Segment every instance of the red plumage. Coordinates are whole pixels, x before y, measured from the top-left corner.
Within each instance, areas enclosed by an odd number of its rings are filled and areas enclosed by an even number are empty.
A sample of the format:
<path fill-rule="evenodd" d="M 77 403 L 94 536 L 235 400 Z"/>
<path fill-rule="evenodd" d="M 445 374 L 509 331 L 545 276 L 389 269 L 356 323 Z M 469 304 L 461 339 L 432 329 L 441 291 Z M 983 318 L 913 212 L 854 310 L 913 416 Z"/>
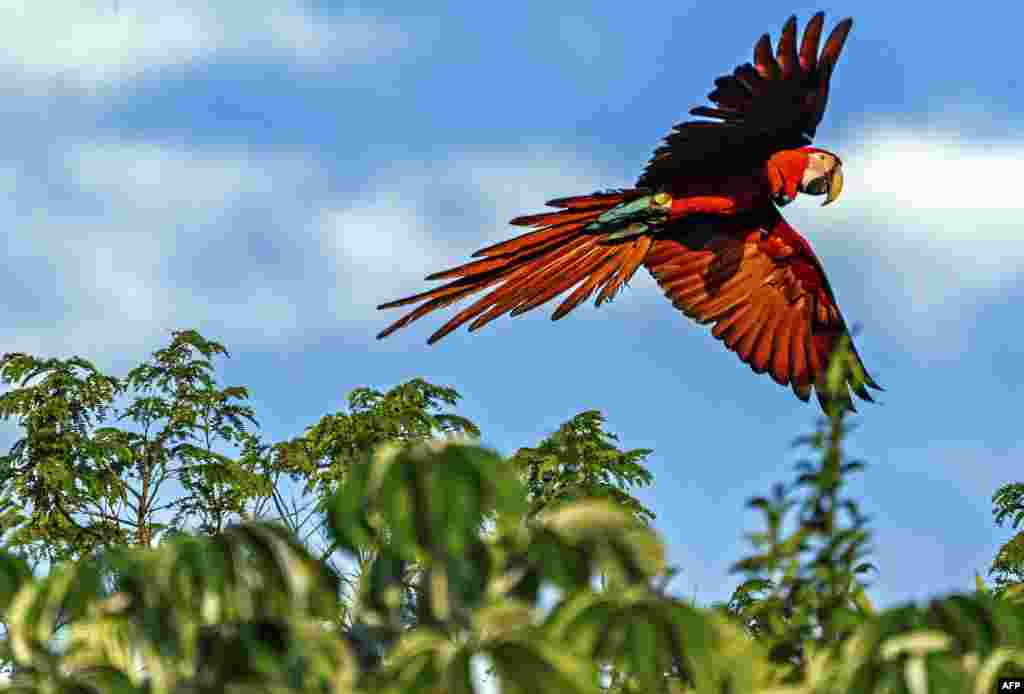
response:
<path fill-rule="evenodd" d="M 420 304 L 377 336 L 382 338 L 429 313 L 467 297 L 491 290 L 443 324 L 427 341 L 432 344 L 465 323 L 472 332 L 505 313 L 517 316 L 573 289 L 551 316 L 557 321 L 596 292 L 596 305 L 611 299 L 642 265 L 648 269 L 676 308 L 699 323 L 712 325 L 712 334 L 758 373 L 765 373 L 806 401 L 814 388 L 822 399 L 822 378 L 836 340 L 849 333 L 820 263 L 807 241 L 785 222 L 775 206 L 786 204 L 800 192 L 837 198 L 842 188 L 841 161 L 835 155 L 809 146 L 826 106 L 831 76 L 853 22 L 849 18 L 837 24 L 818 54 L 824 17 L 820 12 L 809 21 L 798 47 L 795 16 L 786 21 L 775 54 L 766 34 L 755 43 L 754 60 L 715 80 L 715 88 L 708 97 L 715 105 L 692 108 L 690 114 L 714 120 L 694 120 L 676 124 L 647 164 L 635 187 L 551 200 L 546 204 L 558 210 L 516 217 L 509 223 L 533 230 L 473 253 L 475 260 L 426 278 L 451 280 L 440 287 L 381 305 L 381 309 Z M 847 384 L 861 398 L 871 400 L 867 387 L 878 388 L 853 348 Z"/>

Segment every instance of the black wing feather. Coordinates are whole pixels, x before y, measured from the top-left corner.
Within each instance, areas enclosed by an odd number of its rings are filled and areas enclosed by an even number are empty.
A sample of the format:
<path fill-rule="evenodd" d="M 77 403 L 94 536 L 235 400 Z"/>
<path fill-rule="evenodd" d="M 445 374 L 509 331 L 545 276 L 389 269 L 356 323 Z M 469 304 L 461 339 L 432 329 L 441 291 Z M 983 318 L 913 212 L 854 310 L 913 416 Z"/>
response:
<path fill-rule="evenodd" d="M 852 24 L 852 19 L 847 18 L 835 25 L 819 57 L 818 50 L 824 16 L 820 11 L 808 22 L 797 54 L 796 41 L 797 30 L 795 17 L 790 17 L 783 29 L 777 55 L 773 55 L 770 38 L 764 34 L 754 46 L 754 63 L 743 63 L 730 74 L 715 79 L 715 88 L 708 97 L 715 107 L 701 106 L 690 110 L 690 114 L 717 120 L 678 122 L 656 150 L 636 184 L 640 187 L 658 188 L 683 174 L 726 172 L 756 164 L 780 149 L 800 147 L 810 144 L 825 111 L 830 79 Z"/>

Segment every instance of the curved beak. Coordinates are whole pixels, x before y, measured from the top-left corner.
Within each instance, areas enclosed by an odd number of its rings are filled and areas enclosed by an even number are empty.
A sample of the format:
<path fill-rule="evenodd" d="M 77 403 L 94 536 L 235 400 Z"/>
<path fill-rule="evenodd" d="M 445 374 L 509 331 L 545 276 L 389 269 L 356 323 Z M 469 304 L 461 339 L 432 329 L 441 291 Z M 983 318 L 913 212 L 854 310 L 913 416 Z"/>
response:
<path fill-rule="evenodd" d="M 843 177 L 842 166 L 837 164 L 829 174 L 826 200 L 821 204 L 824 206 L 829 204 L 838 199 L 843 188 Z"/>

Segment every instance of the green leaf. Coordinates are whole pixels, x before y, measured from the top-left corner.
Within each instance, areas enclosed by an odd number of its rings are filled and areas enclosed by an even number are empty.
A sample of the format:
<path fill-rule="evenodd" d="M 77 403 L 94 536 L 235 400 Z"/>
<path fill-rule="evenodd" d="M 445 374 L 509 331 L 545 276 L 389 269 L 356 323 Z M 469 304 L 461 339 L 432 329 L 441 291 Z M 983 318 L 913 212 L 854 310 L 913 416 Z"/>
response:
<path fill-rule="evenodd" d="M 1024 651 L 1018 647 L 1001 647 L 994 650 L 987 656 L 978 669 L 973 690 L 975 694 L 983 694 L 996 690 L 996 680 L 1003 673 L 1006 666 L 1013 664 L 1024 669 Z"/>
<path fill-rule="evenodd" d="M 917 630 L 910 633 L 892 637 L 881 644 L 879 653 L 884 660 L 891 660 L 903 655 L 919 656 L 948 650 L 952 644 L 952 639 L 945 633 L 935 630 Z"/>
<path fill-rule="evenodd" d="M 14 556 L 6 552 L 0 552 L 0 614 L 6 611 L 15 595 L 32 577 L 30 569 L 22 558 Z"/>
<path fill-rule="evenodd" d="M 566 694 L 600 694 L 595 669 L 591 663 L 574 657 L 559 649 L 557 645 L 534 641 L 509 640 L 496 642 L 487 648 L 487 653 L 498 677 L 500 690 L 505 694 L 535 694 L 539 692 L 562 692 Z"/>
<path fill-rule="evenodd" d="M 602 501 L 581 501 L 543 513 L 541 520 L 543 525 L 580 550 L 610 562 L 631 581 L 644 581 L 662 572 L 665 567 L 664 548 L 655 534 L 612 504 Z"/>

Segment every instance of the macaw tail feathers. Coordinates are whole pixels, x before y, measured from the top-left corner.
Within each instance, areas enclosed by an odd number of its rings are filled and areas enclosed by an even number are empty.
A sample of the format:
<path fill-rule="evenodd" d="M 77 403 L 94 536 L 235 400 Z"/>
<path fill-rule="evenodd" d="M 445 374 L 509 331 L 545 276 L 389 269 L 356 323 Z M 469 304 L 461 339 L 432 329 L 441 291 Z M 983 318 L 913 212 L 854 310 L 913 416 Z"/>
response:
<path fill-rule="evenodd" d="M 643 262 L 653 238 L 639 230 L 633 216 L 648 204 L 639 200 L 650 197 L 647 191 L 627 189 L 548 201 L 547 206 L 562 208 L 558 211 L 518 217 L 510 221 L 512 225 L 534 227 L 533 231 L 477 251 L 473 256 L 480 259 L 428 276 L 427 280 L 452 279 L 447 284 L 415 295 L 380 305 L 379 310 L 419 303 L 416 308 L 382 331 L 377 337 L 381 339 L 425 315 L 489 288 L 494 289 L 457 314 L 430 337 L 428 343 L 433 344 L 471 319 L 469 330 L 474 331 L 506 313 L 516 317 L 577 286 L 554 313 L 553 320 L 562 318 L 597 291 L 596 306 L 611 299 L 622 285 L 629 281 Z M 621 213 L 607 214 L 618 208 L 627 208 Z"/>

